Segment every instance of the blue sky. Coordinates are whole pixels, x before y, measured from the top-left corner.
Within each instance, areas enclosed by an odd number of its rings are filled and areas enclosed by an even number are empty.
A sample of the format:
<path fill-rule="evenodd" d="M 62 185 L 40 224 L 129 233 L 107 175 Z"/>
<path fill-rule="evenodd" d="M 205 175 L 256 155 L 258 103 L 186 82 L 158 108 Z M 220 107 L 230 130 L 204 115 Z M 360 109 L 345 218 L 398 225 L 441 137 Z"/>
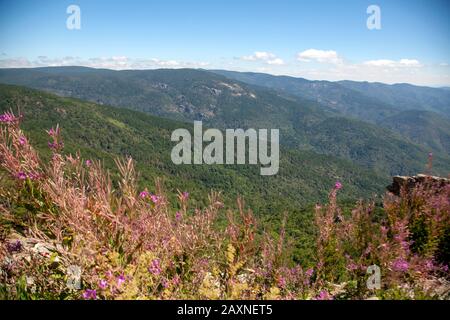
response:
<path fill-rule="evenodd" d="M 14 0 L 0 0 L 0 67 L 26 67 L 46 65 L 82 65 L 120 69 L 134 68 L 183 67 L 221 68 L 242 71 L 255 71 L 331 80 L 349 79 L 388 82 L 408 82 L 429 85 L 450 85 L 450 0 L 388 0 L 301 1 L 227 0 L 219 1 L 193 0 L 189 1 L 175 0 L 154 1 L 134 0 L 123 1 L 89 0 L 44 0 L 36 1 Z M 72 3 L 81 8 L 81 30 L 66 29 L 67 8 Z M 366 25 L 368 5 L 377 4 L 381 10 L 381 30 L 369 30 Z"/>

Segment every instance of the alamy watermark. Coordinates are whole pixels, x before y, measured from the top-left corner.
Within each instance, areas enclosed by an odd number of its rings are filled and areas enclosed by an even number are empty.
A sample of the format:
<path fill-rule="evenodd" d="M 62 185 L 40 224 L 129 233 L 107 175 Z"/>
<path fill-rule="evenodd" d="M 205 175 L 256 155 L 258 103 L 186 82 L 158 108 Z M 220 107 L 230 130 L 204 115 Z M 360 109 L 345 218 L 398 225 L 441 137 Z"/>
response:
<path fill-rule="evenodd" d="M 66 271 L 67 277 L 66 285 L 68 289 L 75 290 L 80 290 L 81 288 L 81 280 L 82 272 L 81 267 L 80 267 L 76 265 L 70 265 L 67 269 Z"/>
<path fill-rule="evenodd" d="M 171 157 L 173 163 L 178 165 L 183 164 L 236 164 L 240 165 L 248 163 L 252 165 L 261 164 L 260 175 L 274 175 L 278 173 L 279 167 L 279 129 L 270 129 L 270 140 L 268 136 L 268 129 L 248 129 L 244 131 L 243 129 L 225 129 L 225 140 L 222 132 L 217 129 L 207 129 L 203 134 L 202 121 L 194 121 L 194 135 L 193 140 L 190 132 L 186 129 L 178 129 L 174 130 L 171 136 L 171 141 L 179 143 L 172 148 Z M 203 148 L 204 142 L 209 143 Z M 270 143 L 270 155 L 269 152 L 269 141 Z M 224 143 L 226 149 L 224 154 Z"/>
<path fill-rule="evenodd" d="M 67 7 L 66 12 L 69 15 L 66 21 L 66 25 L 67 29 L 72 30 L 80 30 L 81 28 L 81 10 L 79 6 L 77 5 L 71 5 Z"/>
<path fill-rule="evenodd" d="M 366 281 L 367 289 L 372 290 L 376 290 L 381 289 L 381 270 L 379 266 L 375 265 L 370 265 L 372 266 L 368 266 L 366 273 L 370 275 Z"/>
<path fill-rule="evenodd" d="M 368 29 L 371 30 L 380 30 L 381 28 L 381 10 L 379 6 L 377 5 L 371 5 L 367 8 L 366 12 L 370 15 L 367 19 L 366 24 Z"/>

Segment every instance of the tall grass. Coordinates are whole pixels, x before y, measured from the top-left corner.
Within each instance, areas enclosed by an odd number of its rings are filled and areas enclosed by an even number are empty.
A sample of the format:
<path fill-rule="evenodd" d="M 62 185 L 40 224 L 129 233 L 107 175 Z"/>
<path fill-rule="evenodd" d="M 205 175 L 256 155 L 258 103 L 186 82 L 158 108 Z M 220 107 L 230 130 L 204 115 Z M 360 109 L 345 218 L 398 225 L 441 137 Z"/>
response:
<path fill-rule="evenodd" d="M 331 190 L 328 203 L 316 206 L 315 217 L 317 231 L 315 264 L 307 267 L 293 264 L 288 255 L 285 227 L 274 237 L 259 228 L 257 219 L 239 198 L 237 210 L 225 209 L 219 192 L 208 195 L 209 204 L 203 208 L 191 208 L 188 191 L 178 192 L 177 203 L 169 203 L 167 195 L 159 182 L 143 191 L 137 188 L 138 175 L 131 158 L 115 161 L 121 178 L 114 182 L 99 160 L 83 160 L 80 155 L 64 155 L 60 127 L 48 130 L 51 160 L 44 164 L 20 128 L 21 117 L 8 113 L 1 116 L 0 147 L 0 215 L 1 227 L 0 268 L 0 296 L 5 299 L 362 299 L 373 296 L 390 299 L 419 298 L 448 298 L 448 239 L 450 216 L 450 186 L 437 186 L 429 181 L 398 197 L 386 193 L 384 199 L 384 210 L 376 210 L 374 203 L 358 202 L 350 215 L 344 214 L 337 204 L 340 182 Z M 380 266 L 381 288 L 369 289 L 366 284 L 368 277 L 367 268 L 372 265 Z M 73 275 L 74 268 L 79 268 L 82 276 Z M 226 217 L 226 224 L 218 223 L 220 217 Z"/>

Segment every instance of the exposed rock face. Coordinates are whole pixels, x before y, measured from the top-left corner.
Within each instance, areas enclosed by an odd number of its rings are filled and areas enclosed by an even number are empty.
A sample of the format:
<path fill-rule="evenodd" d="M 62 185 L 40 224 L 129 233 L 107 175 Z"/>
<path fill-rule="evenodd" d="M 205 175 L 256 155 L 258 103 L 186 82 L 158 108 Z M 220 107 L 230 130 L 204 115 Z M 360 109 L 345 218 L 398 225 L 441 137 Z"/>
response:
<path fill-rule="evenodd" d="M 387 186 L 387 190 L 398 196 L 400 195 L 401 187 L 405 187 L 407 191 L 415 188 L 417 184 L 429 183 L 435 185 L 439 188 L 443 188 L 448 185 L 450 185 L 450 179 L 442 177 L 433 176 L 421 174 L 416 175 L 418 176 L 393 176 L 393 182 L 391 185 Z"/>

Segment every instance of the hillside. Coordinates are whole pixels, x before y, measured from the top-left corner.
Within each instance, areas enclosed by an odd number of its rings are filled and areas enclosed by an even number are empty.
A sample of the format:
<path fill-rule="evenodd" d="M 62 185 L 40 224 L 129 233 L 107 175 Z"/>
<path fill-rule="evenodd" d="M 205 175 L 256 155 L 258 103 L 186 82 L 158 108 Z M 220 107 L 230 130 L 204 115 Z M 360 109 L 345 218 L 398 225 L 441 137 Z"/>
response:
<path fill-rule="evenodd" d="M 450 169 L 450 160 L 446 155 L 415 144 L 390 131 L 368 123 L 336 116 L 336 112 L 317 103 L 303 98 L 294 98 L 283 93 L 229 79 L 211 72 L 188 69 L 170 70 L 118 71 L 72 67 L 62 68 L 8 69 L 0 70 L 0 82 L 23 85 L 52 92 L 64 96 L 70 96 L 102 104 L 128 108 L 171 119 L 185 121 L 202 120 L 209 126 L 221 128 L 279 128 L 281 133 L 280 142 L 291 149 L 308 150 L 349 160 L 368 169 L 375 169 L 381 175 L 412 174 L 422 171 L 429 152 L 433 151 L 435 155 L 435 168 L 438 173 L 447 174 Z M 351 91 L 347 96 L 352 99 L 355 92 Z"/>
<path fill-rule="evenodd" d="M 443 117 L 435 112 L 415 110 L 408 110 L 387 118 L 383 120 L 381 125 L 396 131 L 409 138 L 416 143 L 426 146 L 431 150 L 436 150 L 445 153 L 450 154 L 450 119 Z"/>
<path fill-rule="evenodd" d="M 410 110 L 432 111 L 450 118 L 450 92 L 444 88 L 434 88 L 418 86 L 407 84 L 397 84 L 391 85 L 380 83 L 376 83 L 349 81 L 316 81 L 287 76 L 275 76 L 261 73 L 243 72 L 236 72 L 224 70 L 214 70 L 215 73 L 246 83 L 274 89 L 299 97 L 310 99 L 345 115 L 368 121 L 375 122 L 403 111 Z"/>
<path fill-rule="evenodd" d="M 450 118 L 450 93 L 444 88 L 433 88 L 402 84 L 389 85 L 380 83 L 345 81 L 332 82 L 328 81 L 310 81 L 305 79 L 285 76 L 276 76 L 258 73 L 235 72 L 222 70 L 216 70 L 215 72 L 231 79 L 278 90 L 285 93 L 315 101 L 339 114 L 373 123 L 396 132 L 406 139 L 423 146 L 435 152 L 441 152 L 446 155 L 450 154 L 449 138 Z"/>
<path fill-rule="evenodd" d="M 310 81 L 305 79 L 286 76 L 275 76 L 267 74 L 248 72 L 237 72 L 222 70 L 215 70 L 214 72 L 235 80 L 250 84 L 273 89 L 304 99 L 308 99 L 330 109 L 339 114 L 366 121 L 376 121 L 396 113 L 396 109 L 373 97 L 369 97 L 360 92 L 345 87 L 337 83 L 329 81 Z"/>
<path fill-rule="evenodd" d="M 362 93 L 367 96 L 375 98 L 385 103 L 393 106 L 397 109 L 402 111 L 407 110 L 413 110 L 432 111 L 450 118 L 450 92 L 444 89 L 419 86 L 415 86 L 410 84 L 397 84 L 389 85 L 381 83 L 358 82 L 352 81 L 339 81 L 338 83 L 345 87 Z"/>
<path fill-rule="evenodd" d="M 385 196 L 382 205 L 360 201 L 350 210 L 340 207 L 342 184 L 337 182 L 330 190 L 328 201 L 316 204 L 314 213 L 307 217 L 303 215 L 294 229 L 284 217 L 278 230 L 270 229 L 238 200 L 238 208 L 225 205 L 220 194 L 210 192 L 206 205 L 193 207 L 191 194 L 178 192 L 176 197 L 158 187 L 151 193 L 139 191 L 134 163 L 131 159 L 117 161 L 119 183 L 113 184 L 98 161 L 84 162 L 81 158 L 61 154 L 61 132 L 58 128 L 48 133 L 56 144 L 51 159 L 41 161 L 22 131 L 20 117 L 7 113 L 0 118 L 0 172 L 6 172 L 0 185 L 0 248 L 3 260 L 0 276 L 0 300 L 59 300 L 82 299 L 88 300 L 239 299 L 257 300 L 294 299 L 334 300 L 349 299 L 449 299 L 448 256 L 450 214 L 448 180 L 424 175 L 400 178 L 413 184 L 400 193 L 398 184 L 394 191 L 400 196 Z M 381 271 L 382 285 L 374 290 L 366 274 L 374 267 Z"/>
<path fill-rule="evenodd" d="M 345 186 L 342 193 L 342 198 L 353 199 L 360 197 L 369 197 L 373 194 L 382 192 L 388 180 L 386 176 L 379 175 L 346 161 L 308 151 L 297 151 L 284 148 L 280 151 L 281 156 L 279 174 L 271 177 L 262 177 L 259 173 L 259 166 L 225 166 L 189 165 L 175 166 L 170 159 L 170 153 L 174 144 L 170 140 L 171 132 L 177 128 L 185 127 L 191 130 L 192 124 L 168 120 L 125 109 L 115 108 L 69 98 L 62 98 L 51 94 L 14 86 L 0 85 L 0 112 L 20 110 L 24 115 L 23 126 L 32 141 L 44 155 L 48 156 L 50 151 L 47 145 L 48 137 L 45 131 L 58 123 L 63 129 L 62 134 L 65 141 L 65 153 L 74 153 L 80 150 L 84 157 L 103 160 L 107 168 L 113 168 L 113 158 L 131 155 L 137 162 L 137 167 L 142 174 L 140 184 L 142 188 L 153 184 L 153 180 L 157 177 L 163 178 L 165 186 L 170 190 L 189 190 L 192 194 L 193 199 L 204 201 L 204 197 L 200 197 L 211 190 L 224 191 L 226 199 L 233 203 L 238 194 L 242 195 L 256 212 L 270 213 L 279 208 L 296 210 L 326 198 L 330 187 L 339 179 Z"/>

